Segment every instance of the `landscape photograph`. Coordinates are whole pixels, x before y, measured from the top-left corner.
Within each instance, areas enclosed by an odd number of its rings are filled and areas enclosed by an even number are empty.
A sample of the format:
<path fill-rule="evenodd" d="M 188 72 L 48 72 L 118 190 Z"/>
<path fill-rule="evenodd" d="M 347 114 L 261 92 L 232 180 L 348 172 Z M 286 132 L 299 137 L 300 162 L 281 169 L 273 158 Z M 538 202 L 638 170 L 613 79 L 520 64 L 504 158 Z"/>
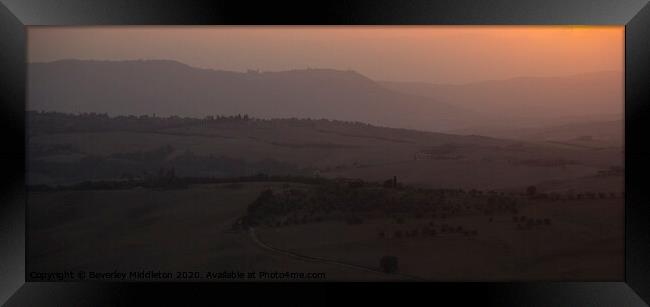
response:
<path fill-rule="evenodd" d="M 52 273 L 86 272 L 56 280 L 229 281 L 622 281 L 624 274 L 624 26 L 149 26 L 45 27 L 28 27 L 26 135 L 27 221 L 27 274 L 30 281 L 41 281 Z"/>

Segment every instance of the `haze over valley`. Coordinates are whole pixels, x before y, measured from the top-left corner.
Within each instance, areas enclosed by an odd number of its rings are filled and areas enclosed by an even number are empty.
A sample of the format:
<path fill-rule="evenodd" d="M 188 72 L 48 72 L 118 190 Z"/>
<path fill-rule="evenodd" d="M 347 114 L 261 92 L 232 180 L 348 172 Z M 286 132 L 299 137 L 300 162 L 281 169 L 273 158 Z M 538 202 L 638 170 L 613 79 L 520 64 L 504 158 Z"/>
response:
<path fill-rule="evenodd" d="M 300 69 L 287 71 L 265 72 L 250 70 L 246 73 L 196 68 L 174 61 L 97 61 L 63 60 L 50 63 L 30 63 L 29 68 L 29 86 L 31 90 L 28 106 L 29 110 L 54 111 L 73 113 L 105 113 L 109 115 L 146 115 L 203 117 L 213 115 L 229 115 L 245 114 L 259 118 L 306 118 L 354 121 L 389 127 L 466 134 L 493 133 L 505 130 L 512 132 L 522 128 L 549 128 L 567 124 L 622 120 L 622 106 L 612 101 L 622 101 L 622 72 L 602 72 L 551 78 L 523 78 L 458 85 L 443 85 L 402 82 L 377 82 L 356 71 L 343 71 L 331 69 Z"/>

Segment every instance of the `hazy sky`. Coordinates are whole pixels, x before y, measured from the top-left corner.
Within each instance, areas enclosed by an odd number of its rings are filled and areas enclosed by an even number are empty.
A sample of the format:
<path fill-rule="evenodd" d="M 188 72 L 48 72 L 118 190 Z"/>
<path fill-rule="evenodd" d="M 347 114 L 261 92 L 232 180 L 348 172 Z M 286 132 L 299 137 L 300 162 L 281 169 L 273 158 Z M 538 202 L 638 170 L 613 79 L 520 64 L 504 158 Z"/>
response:
<path fill-rule="evenodd" d="M 459 83 L 527 76 L 558 76 L 597 71 L 624 69 L 624 26 L 597 27 L 589 26 L 416 26 L 371 27 L 349 26 L 321 27 L 286 26 L 258 27 L 205 26 L 201 27 L 136 26 L 114 27 L 28 27 L 28 58 L 31 63 L 64 59 L 172 59 L 197 67 L 239 71 L 258 69 L 266 71 L 312 68 L 353 69 L 375 80 L 406 81 L 422 81 L 438 83 Z"/>

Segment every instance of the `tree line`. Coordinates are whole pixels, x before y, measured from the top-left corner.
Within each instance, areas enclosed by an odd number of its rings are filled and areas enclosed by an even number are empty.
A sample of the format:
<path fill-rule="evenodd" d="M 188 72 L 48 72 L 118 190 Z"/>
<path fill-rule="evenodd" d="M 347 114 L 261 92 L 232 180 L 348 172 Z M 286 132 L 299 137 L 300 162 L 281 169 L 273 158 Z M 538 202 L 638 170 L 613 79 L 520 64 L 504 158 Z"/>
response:
<path fill-rule="evenodd" d="M 196 126 L 205 126 L 217 124 L 229 124 L 274 125 L 312 126 L 318 123 L 333 123 L 338 125 L 357 126 L 370 126 L 369 124 L 353 121 L 345 121 L 324 119 L 298 118 L 275 119 L 271 118 L 258 118 L 245 114 L 221 115 L 208 115 L 202 118 L 174 116 L 159 116 L 155 114 L 147 115 L 124 115 L 110 116 L 106 113 L 80 113 L 76 114 L 50 111 L 26 111 L 28 135 L 32 136 L 37 135 L 59 133 L 86 132 L 129 131 L 145 132 Z"/>

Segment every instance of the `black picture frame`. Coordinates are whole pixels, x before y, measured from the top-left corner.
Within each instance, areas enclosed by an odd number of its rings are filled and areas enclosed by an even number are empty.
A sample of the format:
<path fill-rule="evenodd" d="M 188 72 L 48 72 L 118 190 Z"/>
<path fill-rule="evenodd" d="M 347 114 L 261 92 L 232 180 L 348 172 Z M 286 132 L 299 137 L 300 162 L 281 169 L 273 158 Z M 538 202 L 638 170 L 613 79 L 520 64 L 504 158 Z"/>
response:
<path fill-rule="evenodd" d="M 571 306 L 646 306 L 650 299 L 650 193 L 645 188 L 645 175 L 650 174 L 650 150 L 644 134 L 650 121 L 650 6 L 646 0 L 585 0 L 507 1 L 503 0 L 481 1 L 472 0 L 440 1 L 413 0 L 409 1 L 374 0 L 360 1 L 315 1 L 293 2 L 271 1 L 180 1 L 76 0 L 64 1 L 0 0 L 0 132 L 3 136 L 0 151 L 0 302 L 7 306 L 109 306 L 157 302 L 187 304 L 191 301 L 207 298 L 209 303 L 220 304 L 233 297 L 238 303 L 308 305 L 323 303 L 390 302 L 408 304 L 411 299 L 424 299 L 423 304 L 451 300 L 454 304 L 478 303 L 482 305 Z M 329 283 L 289 284 L 121 283 L 66 283 L 26 282 L 25 195 L 25 144 L 26 26 L 41 25 L 340 25 L 625 25 L 625 279 L 621 282 L 456 283 Z M 341 297 L 340 292 L 364 295 L 361 299 Z M 241 296 L 232 293 L 235 289 L 250 294 Z"/>

